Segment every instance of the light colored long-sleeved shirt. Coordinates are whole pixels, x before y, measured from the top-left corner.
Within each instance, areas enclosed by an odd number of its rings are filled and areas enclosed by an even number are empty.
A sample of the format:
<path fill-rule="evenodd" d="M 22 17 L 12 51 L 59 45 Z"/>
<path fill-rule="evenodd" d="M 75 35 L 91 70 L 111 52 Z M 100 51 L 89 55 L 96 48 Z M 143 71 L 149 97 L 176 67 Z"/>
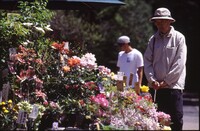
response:
<path fill-rule="evenodd" d="M 171 26 L 171 29 L 168 35 L 164 36 L 161 36 L 158 30 L 149 40 L 149 42 L 146 50 L 144 54 L 144 72 L 147 79 L 149 83 L 149 86 L 151 86 L 151 83 L 156 80 L 159 81 L 165 81 L 168 85 L 168 86 L 164 88 L 179 89 L 183 90 L 185 85 L 186 71 L 186 70 L 187 48 L 185 38 L 183 34 L 175 30 L 173 26 Z"/>

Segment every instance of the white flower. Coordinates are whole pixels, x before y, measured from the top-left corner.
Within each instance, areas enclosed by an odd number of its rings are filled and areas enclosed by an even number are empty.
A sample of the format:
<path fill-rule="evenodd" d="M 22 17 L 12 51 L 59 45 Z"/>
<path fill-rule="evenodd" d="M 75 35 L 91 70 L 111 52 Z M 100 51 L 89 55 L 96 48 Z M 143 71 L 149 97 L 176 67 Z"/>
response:
<path fill-rule="evenodd" d="M 28 40 L 27 41 L 22 43 L 22 45 L 27 46 L 28 44 L 32 44 L 34 43 Z"/>
<path fill-rule="evenodd" d="M 81 57 L 81 62 L 80 62 L 82 66 L 86 67 L 87 68 L 92 70 L 93 69 L 97 67 L 97 63 L 95 63 L 96 61 L 95 55 L 91 53 L 87 53 Z"/>
<path fill-rule="evenodd" d="M 34 24 L 32 23 L 23 23 L 23 25 L 27 27 L 30 27 Z"/>
<path fill-rule="evenodd" d="M 28 42 L 23 42 L 22 45 L 27 46 L 28 44 Z"/>
<path fill-rule="evenodd" d="M 52 31 L 54 30 L 50 28 L 50 25 L 48 25 L 43 28 L 47 31 Z"/>
<path fill-rule="evenodd" d="M 41 33 L 45 33 L 46 32 L 42 29 L 44 28 L 38 27 L 34 27 L 37 31 Z"/>

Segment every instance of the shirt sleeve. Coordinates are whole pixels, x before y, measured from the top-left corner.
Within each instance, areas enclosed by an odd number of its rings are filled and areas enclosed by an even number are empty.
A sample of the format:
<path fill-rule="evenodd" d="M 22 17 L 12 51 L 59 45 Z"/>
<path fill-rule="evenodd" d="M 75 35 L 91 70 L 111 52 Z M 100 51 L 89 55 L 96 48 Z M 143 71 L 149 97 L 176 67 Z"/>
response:
<path fill-rule="evenodd" d="M 120 58 L 121 52 L 119 52 L 118 55 L 117 63 L 117 67 L 120 67 Z"/>
<path fill-rule="evenodd" d="M 146 49 L 144 55 L 144 66 L 145 64 L 144 69 L 144 71 L 146 78 L 149 83 L 151 83 L 157 79 L 154 77 L 153 64 L 153 41 L 154 37 L 151 37 L 149 41 Z"/>
<path fill-rule="evenodd" d="M 138 51 L 137 60 L 136 59 L 137 65 L 137 67 L 143 67 L 144 66 L 144 62 L 142 53 Z"/>

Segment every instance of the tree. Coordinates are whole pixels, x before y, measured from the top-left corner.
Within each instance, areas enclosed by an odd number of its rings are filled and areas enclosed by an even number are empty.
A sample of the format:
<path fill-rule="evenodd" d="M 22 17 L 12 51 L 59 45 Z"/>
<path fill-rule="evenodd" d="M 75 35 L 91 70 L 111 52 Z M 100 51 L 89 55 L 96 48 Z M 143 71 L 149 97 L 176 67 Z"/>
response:
<path fill-rule="evenodd" d="M 153 31 L 153 29 L 151 25 L 148 21 L 151 15 L 151 6 L 144 1 L 132 0 L 125 0 L 126 5 L 118 7 L 108 7 L 102 10 L 91 10 L 91 12 L 81 11 L 72 11 L 70 10 L 57 12 L 57 16 L 55 18 L 52 22 L 52 28 L 60 33 L 59 35 L 61 39 L 67 40 L 74 43 L 72 46 L 78 47 L 95 54 L 97 59 L 98 63 L 105 65 L 114 70 L 116 70 L 116 63 L 117 55 L 118 51 L 116 45 L 116 39 L 121 35 L 126 35 L 130 36 L 133 46 L 143 52 L 146 47 L 149 38 Z"/>

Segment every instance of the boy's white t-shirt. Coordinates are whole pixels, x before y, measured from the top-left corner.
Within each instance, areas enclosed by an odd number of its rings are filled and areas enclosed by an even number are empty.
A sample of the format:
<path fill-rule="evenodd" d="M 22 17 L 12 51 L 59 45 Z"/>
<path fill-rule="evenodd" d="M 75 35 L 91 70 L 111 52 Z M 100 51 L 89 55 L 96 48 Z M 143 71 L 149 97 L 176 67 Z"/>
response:
<path fill-rule="evenodd" d="M 126 85 L 129 86 L 129 83 L 130 73 L 133 73 L 132 87 L 134 87 L 134 83 L 137 82 L 138 82 L 138 78 L 137 69 L 139 67 L 144 66 L 143 56 L 141 52 L 136 49 L 133 49 L 131 52 L 127 53 L 126 53 L 123 51 L 119 52 L 118 57 L 117 66 L 119 67 L 119 71 L 122 72 L 124 72 L 124 75 L 128 77 L 127 78 Z"/>

